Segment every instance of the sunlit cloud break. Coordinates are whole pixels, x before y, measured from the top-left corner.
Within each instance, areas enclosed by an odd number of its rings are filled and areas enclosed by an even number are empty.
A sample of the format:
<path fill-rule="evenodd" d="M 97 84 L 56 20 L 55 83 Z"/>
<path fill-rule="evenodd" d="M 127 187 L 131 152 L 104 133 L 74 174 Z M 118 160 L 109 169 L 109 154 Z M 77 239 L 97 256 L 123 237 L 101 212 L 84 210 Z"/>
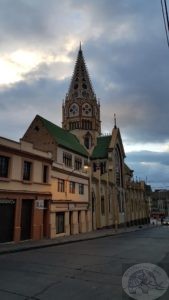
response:
<path fill-rule="evenodd" d="M 24 50 L 19 49 L 14 52 L 5 55 L 0 58 L 0 67 L 1 71 L 0 76 L 0 85 L 6 85 L 17 82 L 24 79 L 24 75 L 28 73 L 32 70 L 36 68 L 39 64 L 43 63 L 50 64 L 58 62 L 67 63 L 71 61 L 69 57 L 67 55 L 61 54 L 60 55 L 48 54 L 40 52 Z"/>

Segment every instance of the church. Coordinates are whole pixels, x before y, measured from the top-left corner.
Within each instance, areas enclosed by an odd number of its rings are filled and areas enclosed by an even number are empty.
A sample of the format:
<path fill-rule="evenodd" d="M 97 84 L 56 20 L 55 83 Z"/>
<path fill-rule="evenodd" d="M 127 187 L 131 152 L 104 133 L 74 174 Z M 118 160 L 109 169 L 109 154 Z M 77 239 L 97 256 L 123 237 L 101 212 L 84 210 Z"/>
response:
<path fill-rule="evenodd" d="M 9 141 L 4 138 L 0 138 L 0 182 L 5 185 L 0 189 L 0 216 L 3 212 L 5 199 L 13 199 L 13 225 L 10 234 L 10 239 L 16 241 L 23 240 L 25 236 L 33 239 L 40 239 L 45 237 L 54 238 L 58 236 L 82 233 L 107 227 L 118 229 L 120 227 L 145 224 L 149 220 L 148 202 L 145 181 L 133 182 L 133 171 L 125 163 L 125 153 L 120 132 L 115 120 L 111 135 L 102 135 L 100 113 L 100 104 L 93 89 L 80 44 L 73 74 L 68 91 L 62 104 L 62 128 L 37 114 L 17 146 L 15 141 Z M 30 156 L 20 163 L 20 170 L 17 175 L 18 185 L 17 190 L 13 184 L 16 174 L 3 170 L 6 161 L 6 168 L 13 170 L 14 159 L 10 159 L 19 147 L 22 151 L 16 153 L 20 157 Z M 29 228 L 24 227 L 24 220 L 23 198 L 30 211 Z M 9 209 L 9 201 L 6 201 L 6 210 Z M 10 155 L 3 154 L 8 148 Z M 9 182 L 3 181 L 5 175 Z M 3 199 L 3 205 L 1 205 L 1 199 Z M 41 204 L 41 210 L 37 206 Z M 38 223 L 38 229 L 34 230 Z M 2 240 L 0 231 L 0 242 Z"/>

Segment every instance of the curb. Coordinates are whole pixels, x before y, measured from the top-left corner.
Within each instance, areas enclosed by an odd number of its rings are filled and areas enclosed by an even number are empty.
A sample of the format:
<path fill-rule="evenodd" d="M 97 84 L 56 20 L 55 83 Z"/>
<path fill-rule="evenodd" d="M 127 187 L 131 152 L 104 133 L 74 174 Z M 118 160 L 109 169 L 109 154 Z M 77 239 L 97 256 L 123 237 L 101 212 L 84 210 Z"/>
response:
<path fill-rule="evenodd" d="M 43 248 L 58 246 L 64 245 L 67 244 L 71 244 L 79 242 L 86 242 L 84 241 L 99 239 L 108 237 L 112 236 L 113 237 L 134 232 L 142 230 L 151 229 L 155 227 L 149 226 L 147 227 L 138 227 L 130 231 L 113 232 L 107 233 L 101 235 L 91 236 L 79 238 L 78 237 L 73 240 L 54 241 L 53 243 L 49 242 L 51 243 L 32 245 L 25 245 L 25 247 L 21 247 L 19 244 L 17 249 L 7 249 L 0 251 L 0 255 L 8 254 L 13 253 L 29 251 L 38 249 Z M 50 239 L 49 241 L 51 241 Z"/>

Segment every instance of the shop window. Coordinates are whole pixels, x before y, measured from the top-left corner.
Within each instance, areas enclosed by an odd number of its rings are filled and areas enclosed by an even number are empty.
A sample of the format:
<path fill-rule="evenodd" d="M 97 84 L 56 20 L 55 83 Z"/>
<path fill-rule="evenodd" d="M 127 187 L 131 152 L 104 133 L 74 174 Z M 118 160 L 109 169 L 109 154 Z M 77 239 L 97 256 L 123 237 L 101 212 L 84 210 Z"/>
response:
<path fill-rule="evenodd" d="M 23 180 L 30 181 L 31 179 L 32 167 L 32 163 L 29 161 L 24 161 L 23 172 Z"/>
<path fill-rule="evenodd" d="M 62 233 L 64 233 L 64 212 L 57 212 L 56 215 L 56 232 L 57 234 Z"/>
<path fill-rule="evenodd" d="M 7 178 L 9 177 L 9 159 L 11 158 L 4 156 L 0 156 L 0 177 Z"/>
<path fill-rule="evenodd" d="M 58 192 L 64 192 L 65 190 L 65 181 L 62 179 L 58 179 Z"/>
<path fill-rule="evenodd" d="M 82 195 L 84 194 L 84 184 L 81 184 L 80 182 L 79 187 L 79 194 Z"/>

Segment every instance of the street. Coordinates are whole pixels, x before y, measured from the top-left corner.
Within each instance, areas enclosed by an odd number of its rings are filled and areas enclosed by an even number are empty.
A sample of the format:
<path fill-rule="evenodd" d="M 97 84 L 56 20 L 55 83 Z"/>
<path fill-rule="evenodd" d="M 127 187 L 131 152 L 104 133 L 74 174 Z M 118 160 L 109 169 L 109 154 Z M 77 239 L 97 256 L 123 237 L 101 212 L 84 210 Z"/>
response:
<path fill-rule="evenodd" d="M 99 300 L 104 299 L 110 300 L 127 299 L 131 299 L 124 292 L 122 288 L 122 275 L 124 271 L 134 264 L 145 263 L 157 264 L 169 274 L 169 227 L 160 226 L 142 230 L 136 232 L 126 233 L 94 240 L 62 245 L 22 252 L 0 255 L 0 299 L 5 300 L 24 300 L 32 299 L 36 300 L 71 299 L 76 300 L 95 299 Z M 168 291 L 159 299 L 169 299 L 169 291 Z"/>

